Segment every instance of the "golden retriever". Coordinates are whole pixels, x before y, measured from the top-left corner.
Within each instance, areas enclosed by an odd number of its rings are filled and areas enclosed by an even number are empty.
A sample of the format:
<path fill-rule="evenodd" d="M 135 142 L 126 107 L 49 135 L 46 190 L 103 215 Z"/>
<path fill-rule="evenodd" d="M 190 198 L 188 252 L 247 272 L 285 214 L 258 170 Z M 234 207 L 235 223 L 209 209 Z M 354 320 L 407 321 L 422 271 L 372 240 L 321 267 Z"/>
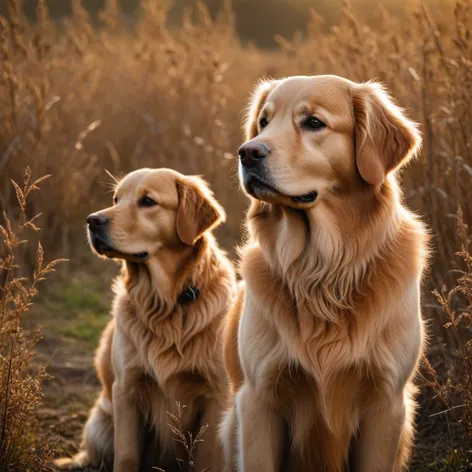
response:
<path fill-rule="evenodd" d="M 99 255 L 123 260 L 122 273 L 114 285 L 113 318 L 104 330 L 96 356 L 96 368 L 103 388 L 84 428 L 82 451 L 72 460 L 59 460 L 56 464 L 62 467 L 104 466 L 117 472 L 136 472 L 158 466 L 167 471 L 187 469 L 185 462 L 193 462 L 195 470 L 222 470 L 223 453 L 216 438 L 222 411 L 228 407 L 228 383 L 222 356 L 221 324 L 233 299 L 235 284 L 234 271 L 229 261 L 218 247 L 210 231 L 224 220 L 224 213 L 201 178 L 182 175 L 170 169 L 141 169 L 128 175 L 117 185 L 113 206 L 87 217 L 90 244 Z M 169 427 L 168 412 L 176 413 L 176 401 L 185 406 L 181 427 L 183 434 L 191 433 L 194 439 L 203 425 L 210 426 L 190 458 Z M 177 463 L 176 459 L 184 459 L 183 468 Z"/>
<path fill-rule="evenodd" d="M 229 409 L 220 427 L 228 469 L 246 472 L 298 471 L 337 472 L 347 469 L 358 472 L 390 472 L 404 469 L 412 442 L 415 401 L 412 381 L 424 341 L 420 304 L 420 284 L 427 256 L 428 238 L 422 222 L 404 207 L 395 172 L 417 152 L 421 139 L 416 127 L 377 83 L 357 83 L 335 76 L 299 77 L 261 82 L 251 100 L 246 127 L 247 141 L 239 150 L 241 183 L 252 199 L 248 215 L 249 241 L 242 250 L 241 270 L 246 286 L 241 292 L 226 327 L 225 360 L 235 393 L 234 406 Z"/>

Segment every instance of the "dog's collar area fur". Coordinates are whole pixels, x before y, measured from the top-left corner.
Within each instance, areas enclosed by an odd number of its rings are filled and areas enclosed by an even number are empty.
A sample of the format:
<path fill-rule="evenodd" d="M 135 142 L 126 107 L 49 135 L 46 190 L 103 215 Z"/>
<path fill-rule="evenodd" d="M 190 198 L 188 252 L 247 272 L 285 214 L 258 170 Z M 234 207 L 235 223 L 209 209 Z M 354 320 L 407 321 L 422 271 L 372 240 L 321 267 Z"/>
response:
<path fill-rule="evenodd" d="M 198 298 L 200 294 L 200 291 L 198 287 L 189 285 L 186 290 L 185 290 L 179 295 L 177 300 L 179 304 L 183 305 L 191 302 Z"/>

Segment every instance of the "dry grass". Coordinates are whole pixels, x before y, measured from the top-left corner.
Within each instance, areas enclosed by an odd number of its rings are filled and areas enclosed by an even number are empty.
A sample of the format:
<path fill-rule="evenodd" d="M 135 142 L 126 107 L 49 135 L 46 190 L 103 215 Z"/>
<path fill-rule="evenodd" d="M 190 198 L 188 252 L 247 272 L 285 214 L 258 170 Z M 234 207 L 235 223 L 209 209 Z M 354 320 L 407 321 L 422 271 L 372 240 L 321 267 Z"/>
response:
<path fill-rule="evenodd" d="M 186 12 L 181 27 L 170 29 L 165 17 L 171 2 L 142 0 L 140 16 L 131 30 L 126 27 L 116 1 L 108 0 L 98 30 L 94 28 L 80 0 L 72 0 L 73 16 L 60 26 L 50 20 L 45 0 L 38 1 L 36 24 L 27 23 L 19 0 L 7 0 L 8 19 L 0 19 L 0 208 L 17 219 L 21 212 L 10 179 L 18 180 L 28 164 L 35 175 L 52 174 L 39 196 L 22 210 L 35 215 L 40 207 L 47 230 L 44 246 L 52 254 L 73 254 L 73 262 L 79 265 L 85 248 L 84 221 L 87 214 L 111 200 L 100 180 L 109 180 L 104 169 L 119 175 L 142 166 L 169 166 L 186 173 L 204 174 L 229 215 L 229 222 L 219 233 L 230 251 L 240 238 L 240 221 L 247 204 L 238 189 L 234 154 L 241 141 L 239 126 L 248 95 L 259 76 L 334 73 L 359 81 L 373 78 L 384 82 L 410 116 L 420 122 L 425 139 L 422 155 L 404 174 L 405 196 L 410 206 L 428 219 L 433 235 L 435 257 L 424 286 L 425 314 L 430 320 L 430 362 L 441 384 L 454 388 L 460 371 L 454 352 L 458 351 L 469 360 L 467 317 L 449 319 L 458 309 L 442 291 L 438 299 L 431 295 L 433 288 L 455 284 L 454 270 L 462 270 L 462 263 L 455 253 L 462 243 L 457 230 L 457 208 L 461 204 L 464 221 L 472 221 L 470 190 L 472 179 L 472 0 L 447 3 L 432 16 L 421 2 L 411 3 L 400 19 L 389 14 L 379 5 L 374 29 L 354 15 L 348 2 L 344 2 L 338 25 L 326 28 L 322 17 L 313 11 L 308 21 L 307 33 L 290 39 L 278 37 L 279 49 L 268 51 L 242 46 L 235 32 L 235 19 L 228 0 L 216 18 L 212 18 L 203 2 L 196 2 L 194 10 Z M 34 268 L 36 254 L 30 245 L 17 249 L 16 256 L 20 266 Z M 456 395 L 447 395 L 448 409 L 458 415 L 471 410 L 459 406 L 465 401 Z M 459 293 L 466 286 L 461 278 L 459 285 Z"/>
<path fill-rule="evenodd" d="M 170 166 L 187 173 L 205 173 L 232 217 L 232 229 L 237 228 L 244 202 L 236 196 L 236 184 L 231 188 L 233 168 L 230 152 L 239 140 L 240 109 L 253 82 L 262 69 L 235 81 L 234 72 L 242 68 L 249 56 L 239 48 L 232 27 L 231 12 L 223 12 L 217 22 L 212 21 L 203 5 L 199 5 L 197 26 L 188 20 L 180 33 L 168 31 L 166 24 L 164 2 L 147 1 L 142 4 L 142 18 L 133 34 L 121 26 L 118 13 L 111 6 L 102 16 L 104 27 L 99 33 L 95 32 L 79 2 L 74 2 L 74 17 L 67 23 L 65 31 L 60 34 L 48 20 L 45 8 L 41 8 L 40 23 L 28 26 L 18 10 L 12 6 L 10 22 L 3 21 L 1 102 L 5 105 L 0 112 L 0 179 L 14 178 L 25 163 L 55 176 L 47 188 L 40 206 L 48 224 L 49 247 L 62 253 L 84 246 L 83 228 L 86 215 L 109 199 L 99 181 L 108 179 L 104 167 L 117 175 L 142 166 Z M 10 206 L 14 196 L 2 187 L 2 206 Z M 234 83 L 227 83 L 231 74 Z"/>
<path fill-rule="evenodd" d="M 456 362 L 452 364 L 446 373 L 438 373 L 426 358 L 425 361 L 427 376 L 427 381 L 445 408 L 444 412 L 450 414 L 456 423 L 461 427 L 465 437 L 472 443 L 472 337 L 470 333 L 470 328 L 472 320 L 472 255 L 469 251 L 471 239 L 468 235 L 468 228 L 464 221 L 461 207 L 458 213 L 458 233 L 462 242 L 462 247 L 458 255 L 463 259 L 464 269 L 459 271 L 455 287 L 449 291 L 444 285 L 440 291 L 436 290 L 434 294 L 449 320 L 444 327 L 451 330 L 456 340 L 458 348 L 455 354 Z"/>
<path fill-rule="evenodd" d="M 183 417 L 186 406 L 177 401 L 175 412 L 167 412 L 169 420 L 168 426 L 173 434 L 173 440 L 182 445 L 186 455 L 186 459 L 179 458 L 175 458 L 181 471 L 185 470 L 191 472 L 208 472 L 211 468 L 211 467 L 201 470 L 197 470 L 195 460 L 196 450 L 199 444 L 205 441 L 204 436 L 209 426 L 208 424 L 203 424 L 194 438 L 192 433 L 184 430 L 182 424 Z M 153 467 L 160 472 L 165 472 L 165 470 L 158 467 Z"/>
<path fill-rule="evenodd" d="M 32 173 L 28 167 L 24 176 L 24 188 L 12 181 L 19 209 L 17 223 L 12 222 L 4 212 L 4 225 L 0 225 L 0 234 L 3 240 L 2 255 L 0 262 L 0 409 L 0 471 L 15 471 L 42 470 L 52 451 L 53 444 L 41 430 L 36 417 L 37 411 L 42 400 L 41 383 L 46 377 L 45 365 L 38 372 L 30 373 L 30 362 L 34 354 L 34 348 L 40 336 L 39 330 L 27 334 L 23 329 L 23 318 L 30 309 L 34 298 L 38 293 L 38 283 L 53 271 L 59 260 L 44 264 L 42 244 L 37 245 L 34 273 L 30 280 L 16 275 L 19 267 L 16 258 L 18 249 L 28 241 L 23 239 L 25 231 L 30 230 L 38 231 L 33 218 L 28 219 L 26 215 L 26 205 L 29 197 L 48 176 L 32 181 Z"/>

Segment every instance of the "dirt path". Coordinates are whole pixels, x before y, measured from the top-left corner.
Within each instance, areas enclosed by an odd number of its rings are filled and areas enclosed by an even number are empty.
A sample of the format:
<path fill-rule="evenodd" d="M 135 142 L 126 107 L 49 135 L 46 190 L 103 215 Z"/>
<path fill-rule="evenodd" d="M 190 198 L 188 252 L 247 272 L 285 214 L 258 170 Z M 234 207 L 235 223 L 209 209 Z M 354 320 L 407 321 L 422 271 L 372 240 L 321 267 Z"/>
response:
<path fill-rule="evenodd" d="M 53 439 L 57 440 L 56 457 L 69 456 L 75 453 L 80 444 L 81 433 L 89 411 L 97 396 L 100 388 L 93 364 L 94 353 L 102 330 L 109 319 L 109 309 L 112 296 L 109 283 L 119 269 L 112 263 L 96 268 L 101 271 L 101 276 L 81 274 L 64 282 L 53 281 L 39 297 L 32 310 L 32 323 L 42 326 L 42 338 L 37 347 L 35 361 L 37 365 L 49 364 L 48 371 L 51 378 L 43 383 L 44 403 L 39 412 L 43 425 L 50 429 Z"/>
<path fill-rule="evenodd" d="M 50 358 L 50 366 L 48 371 L 52 378 L 44 383 L 43 391 L 45 400 L 44 406 L 39 412 L 44 422 L 48 427 L 52 427 L 52 436 L 58 441 L 57 456 L 70 455 L 76 452 L 79 445 L 82 427 L 87 418 L 88 412 L 94 401 L 99 390 L 99 383 L 93 369 L 92 350 L 84 355 L 82 343 L 67 341 L 67 347 L 57 347 L 57 340 L 46 335 L 38 360 L 47 362 Z"/>

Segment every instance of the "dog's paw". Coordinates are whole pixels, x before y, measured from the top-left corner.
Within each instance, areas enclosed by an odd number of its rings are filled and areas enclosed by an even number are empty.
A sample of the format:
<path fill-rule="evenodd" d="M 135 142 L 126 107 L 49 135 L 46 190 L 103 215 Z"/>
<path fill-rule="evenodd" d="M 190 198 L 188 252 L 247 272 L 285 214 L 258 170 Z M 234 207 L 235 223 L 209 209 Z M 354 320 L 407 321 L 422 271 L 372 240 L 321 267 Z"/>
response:
<path fill-rule="evenodd" d="M 86 468 L 89 464 L 87 455 L 83 450 L 76 455 L 72 458 L 59 458 L 53 461 L 53 465 L 60 470 L 67 470 L 71 471 Z"/>

